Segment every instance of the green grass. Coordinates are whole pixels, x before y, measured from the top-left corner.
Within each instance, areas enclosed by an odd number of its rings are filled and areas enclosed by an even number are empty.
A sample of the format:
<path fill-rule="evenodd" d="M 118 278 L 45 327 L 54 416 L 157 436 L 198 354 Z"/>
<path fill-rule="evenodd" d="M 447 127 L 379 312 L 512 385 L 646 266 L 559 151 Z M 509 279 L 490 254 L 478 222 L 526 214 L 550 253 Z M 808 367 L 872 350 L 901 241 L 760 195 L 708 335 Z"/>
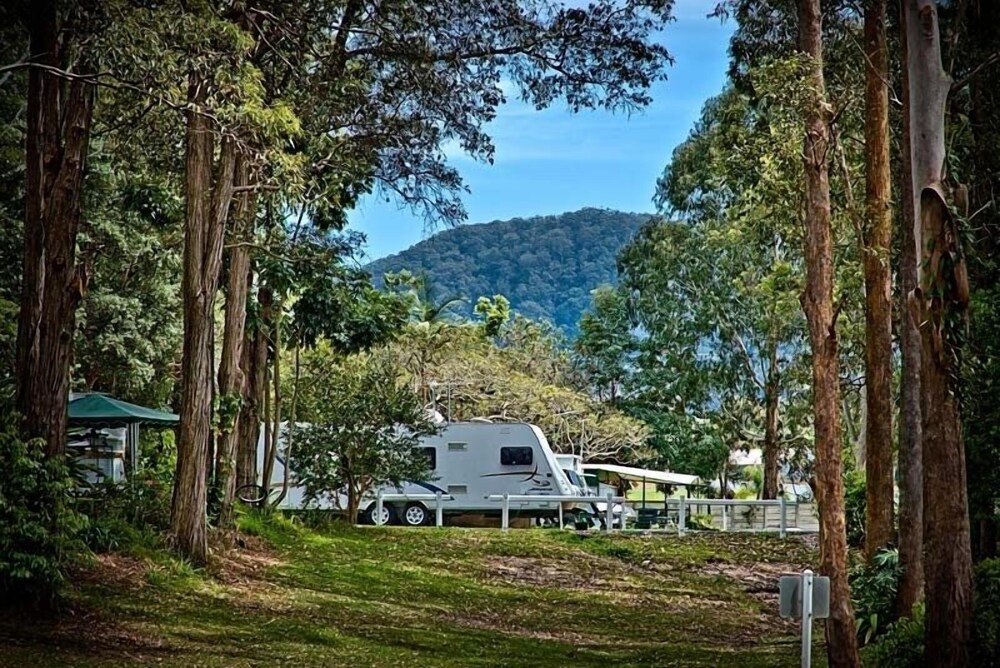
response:
<path fill-rule="evenodd" d="M 646 666 L 798 666 L 796 629 L 776 619 L 776 600 L 747 590 L 773 583 L 779 570 L 807 566 L 814 557 L 801 543 L 751 535 L 661 536 L 582 536 L 553 530 L 428 529 L 331 527 L 315 531 L 283 519 L 250 515 L 242 519 L 242 531 L 257 536 L 258 549 L 223 554 L 209 570 L 198 570 L 148 546 L 137 556 L 102 557 L 94 572 L 83 573 L 72 595 L 74 614 L 56 622 L 26 624 L 20 620 L 0 619 L 0 665 L 65 666 L 110 666 L 136 662 L 170 666 Z"/>

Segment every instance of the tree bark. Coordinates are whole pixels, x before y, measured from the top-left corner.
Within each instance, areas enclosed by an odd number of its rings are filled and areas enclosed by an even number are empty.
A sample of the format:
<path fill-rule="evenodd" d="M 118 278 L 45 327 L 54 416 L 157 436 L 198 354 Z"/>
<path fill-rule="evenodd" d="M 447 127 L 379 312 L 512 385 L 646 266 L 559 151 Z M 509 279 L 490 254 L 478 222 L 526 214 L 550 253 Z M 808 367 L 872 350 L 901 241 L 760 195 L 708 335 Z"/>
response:
<path fill-rule="evenodd" d="M 87 286 L 86 272 L 76 265 L 76 244 L 81 212 L 81 191 L 87 156 L 95 93 L 93 84 L 77 77 L 69 81 L 37 66 L 28 70 L 26 153 L 25 232 L 22 274 L 22 291 L 17 344 L 17 403 L 26 436 L 43 438 L 50 457 L 65 453 L 68 397 L 76 308 Z M 25 9 L 31 62 L 60 70 L 68 67 L 68 41 L 72 39 L 72 28 L 60 23 L 55 0 L 43 0 Z M 84 60 L 77 73 L 82 75 L 91 71 Z"/>
<path fill-rule="evenodd" d="M 199 71 L 192 71 L 189 77 L 187 124 L 185 152 L 185 239 L 183 284 L 184 340 L 182 357 L 180 421 L 176 470 L 171 519 L 171 531 L 181 552 L 196 563 L 205 563 L 208 557 L 206 515 L 208 453 L 211 424 L 213 385 L 213 352 L 211 347 L 215 300 L 222 259 L 224 233 L 229 206 L 233 195 L 235 148 L 232 138 L 222 139 L 216 170 L 213 178 L 214 140 L 210 121 L 203 111 L 209 82 Z"/>
<path fill-rule="evenodd" d="M 258 293 L 258 301 L 260 311 L 256 326 L 248 338 L 245 359 L 245 374 L 247 381 L 247 389 L 241 411 L 237 449 L 237 486 L 242 487 L 257 484 L 257 457 L 261 431 L 262 410 L 266 388 L 266 377 L 268 349 L 265 325 L 270 319 L 271 298 L 268 288 L 261 287 Z"/>
<path fill-rule="evenodd" d="M 255 214 L 255 201 L 248 192 L 236 200 L 233 214 L 236 226 L 232 237 L 235 242 L 229 252 L 229 269 L 226 298 L 223 344 L 218 376 L 219 396 L 228 413 L 223 415 L 217 438 L 216 467 L 215 481 L 219 503 L 219 527 L 226 529 L 234 527 L 232 509 L 235 495 L 237 439 L 240 433 L 240 419 L 246 395 L 246 381 L 241 363 L 244 359 L 243 351 L 250 277 L 250 249 L 245 242 L 252 237 Z M 250 184 L 248 163 L 243 159 L 237 159 L 236 182 L 238 187 L 246 187 Z"/>
<path fill-rule="evenodd" d="M 916 248 L 920 262 L 919 285 L 910 296 L 910 307 L 919 323 L 921 347 L 921 400 L 923 448 L 923 512 L 926 603 L 926 641 L 928 665 L 946 667 L 969 666 L 972 623 L 972 567 L 965 464 L 958 398 L 958 345 L 952 329 L 963 326 L 968 304 L 968 284 L 957 225 L 949 209 L 949 193 L 942 182 L 945 153 L 945 112 L 951 81 L 941 64 L 941 46 L 935 0 L 906 0 L 907 61 L 910 88 L 911 166 L 914 195 Z"/>
<path fill-rule="evenodd" d="M 800 50 L 810 59 L 809 86 L 811 93 L 806 113 L 804 152 L 806 229 L 805 234 L 806 287 L 802 300 L 809 327 L 812 358 L 816 471 L 816 490 L 821 526 L 821 572 L 831 579 L 830 617 L 826 625 L 828 662 L 832 668 L 860 666 L 858 645 L 847 577 L 847 547 L 841 453 L 839 368 L 835 310 L 833 301 L 834 279 L 828 157 L 829 149 L 829 107 L 826 101 L 823 62 L 821 9 L 819 0 L 799 0 L 798 11 Z"/>
<path fill-rule="evenodd" d="M 897 598 L 897 611 L 899 615 L 909 617 L 923 593 L 923 498 L 920 390 L 921 345 L 918 324 L 911 315 L 910 309 L 904 307 L 899 310 L 902 367 L 900 385 L 899 452 L 898 459 L 900 493 L 899 516 L 899 561 L 902 572 Z M 903 174 L 900 180 L 901 188 L 902 216 L 900 229 L 901 257 L 899 273 L 901 304 L 905 304 L 908 296 L 917 287 L 917 252 L 914 234 L 915 219 L 910 147 L 909 75 L 907 65 L 907 38 L 905 29 L 900 31 L 902 63 L 902 130 L 900 162 Z M 905 26 L 905 3 L 900 4 L 901 19 L 900 25 Z"/>
<path fill-rule="evenodd" d="M 271 380 L 273 384 L 273 402 L 271 414 L 268 419 L 271 423 L 269 444 L 265 451 L 263 466 L 262 486 L 263 490 L 261 507 L 269 507 L 274 467 L 283 438 L 281 427 L 282 394 L 281 389 L 281 324 L 283 304 L 280 299 L 273 306 L 273 314 L 270 327 L 271 341 L 273 349 L 272 374 Z M 265 388 L 265 393 L 270 391 Z"/>
<path fill-rule="evenodd" d="M 780 378 L 777 368 L 777 345 L 772 345 L 769 357 L 769 368 L 765 383 L 765 423 L 763 447 L 764 471 L 764 481 L 762 493 L 762 499 L 777 499 L 780 492 L 780 457 L 781 453 L 779 429 L 779 422 Z"/>
<path fill-rule="evenodd" d="M 889 258 L 892 229 L 887 56 L 886 41 L 886 0 L 871 0 L 865 7 L 864 28 L 866 68 L 865 123 L 864 127 L 866 176 L 865 231 L 863 263 L 866 294 L 865 366 L 866 370 L 866 527 L 865 554 L 870 563 L 878 551 L 893 542 L 894 526 L 894 498 L 892 420 L 892 388 L 891 277 Z"/>

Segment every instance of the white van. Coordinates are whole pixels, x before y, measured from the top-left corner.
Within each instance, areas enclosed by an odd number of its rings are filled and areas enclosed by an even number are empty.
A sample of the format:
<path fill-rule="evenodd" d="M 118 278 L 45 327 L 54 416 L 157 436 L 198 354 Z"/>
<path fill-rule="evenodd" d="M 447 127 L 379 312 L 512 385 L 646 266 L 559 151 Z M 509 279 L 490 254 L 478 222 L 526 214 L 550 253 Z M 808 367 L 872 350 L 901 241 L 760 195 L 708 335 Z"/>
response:
<path fill-rule="evenodd" d="M 575 495 L 579 492 L 571 485 L 542 431 L 536 426 L 524 423 L 462 422 L 448 424 L 436 435 L 423 438 L 418 446 L 428 458 L 432 472 L 428 480 L 406 482 L 398 488 L 385 487 L 382 493 L 427 494 L 442 492 L 445 515 L 469 513 L 500 516 L 501 503 L 486 499 L 491 495 Z M 433 522 L 435 501 L 405 501 L 383 503 L 383 523 L 398 523 L 414 526 Z M 549 518 L 558 516 L 559 502 L 510 502 L 510 518 Z M 281 508 L 294 509 L 303 507 L 304 488 L 296 486 L 293 469 L 289 492 L 281 504 Z M 373 523 L 376 510 L 376 493 L 372 490 L 359 506 L 360 520 Z M 284 460 L 279 457 L 272 475 L 273 484 L 279 487 L 284 475 Z M 333 504 L 320 502 L 319 507 L 333 508 Z M 566 503 L 564 509 L 571 512 L 572 504 Z M 347 505 L 342 498 L 340 508 Z"/>

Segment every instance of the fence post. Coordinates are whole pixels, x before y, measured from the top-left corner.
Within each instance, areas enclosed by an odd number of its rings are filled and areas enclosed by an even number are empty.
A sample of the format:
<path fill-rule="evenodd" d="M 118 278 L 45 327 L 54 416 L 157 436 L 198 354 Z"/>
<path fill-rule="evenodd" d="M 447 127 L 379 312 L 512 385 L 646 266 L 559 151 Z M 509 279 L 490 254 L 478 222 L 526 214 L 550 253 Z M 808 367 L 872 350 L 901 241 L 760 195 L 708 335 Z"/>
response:
<path fill-rule="evenodd" d="M 802 643 L 801 664 L 802 668 L 811 668 L 811 652 L 813 617 L 813 579 L 814 575 L 811 570 L 807 569 L 802 573 L 802 599 L 801 603 L 802 615 Z"/>
<path fill-rule="evenodd" d="M 382 518 L 384 509 L 383 494 L 382 490 L 377 491 L 376 507 L 375 522 L 373 523 L 377 526 L 380 526 L 384 523 Z"/>
<path fill-rule="evenodd" d="M 681 536 L 685 535 L 686 531 L 686 497 L 680 497 L 679 501 L 678 518 L 678 535 Z"/>
<path fill-rule="evenodd" d="M 722 514 L 721 517 L 722 528 L 722 532 L 727 532 L 728 528 L 727 505 L 723 502 L 721 505 Z"/>
<path fill-rule="evenodd" d="M 561 531 L 564 527 L 564 522 L 563 507 L 562 502 L 558 502 L 558 516 L 559 528 Z"/>
<path fill-rule="evenodd" d="M 780 514 L 779 521 L 779 535 L 782 539 L 786 537 L 787 528 L 786 501 L 783 495 L 779 499 Z"/>
<path fill-rule="evenodd" d="M 502 530 L 506 532 L 509 526 L 509 496 L 506 492 L 503 494 L 502 509 L 502 515 L 501 526 Z"/>
<path fill-rule="evenodd" d="M 621 504 L 620 525 L 620 530 L 624 531 L 626 528 L 626 504 L 624 496 Z"/>
<path fill-rule="evenodd" d="M 436 491 L 436 527 L 443 527 L 443 493 L 440 491 Z"/>
<path fill-rule="evenodd" d="M 606 496 L 607 501 L 606 512 L 606 524 L 605 531 L 610 533 L 613 523 L 613 501 L 612 503 L 613 496 L 611 492 L 608 492 Z"/>

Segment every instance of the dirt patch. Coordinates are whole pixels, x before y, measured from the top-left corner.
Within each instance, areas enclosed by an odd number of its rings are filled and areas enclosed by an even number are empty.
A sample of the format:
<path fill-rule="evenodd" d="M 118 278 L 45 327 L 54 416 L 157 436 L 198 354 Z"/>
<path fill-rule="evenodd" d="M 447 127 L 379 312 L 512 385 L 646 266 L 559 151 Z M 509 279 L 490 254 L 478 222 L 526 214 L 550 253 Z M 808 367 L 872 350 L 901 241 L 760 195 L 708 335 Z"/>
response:
<path fill-rule="evenodd" d="M 95 556 L 92 562 L 87 565 L 74 568 L 68 576 L 71 582 L 87 585 L 100 585 L 131 590 L 142 589 L 147 583 L 145 577 L 148 567 L 147 563 L 141 559 L 126 555 L 110 553 Z"/>
<path fill-rule="evenodd" d="M 285 563 L 274 550 L 270 549 L 262 539 L 250 536 L 240 537 L 240 545 L 218 550 L 214 556 L 210 571 L 214 578 L 225 584 L 236 585 L 244 585 L 261 580 L 267 570 Z"/>
<path fill-rule="evenodd" d="M 481 613 L 474 615 L 455 613 L 443 614 L 440 618 L 444 621 L 468 628 L 493 632 L 498 632 L 521 637 L 547 641 L 557 641 L 575 645 L 599 645 L 607 643 L 607 638 L 592 636 L 572 631 L 548 631 L 537 628 L 526 628 L 512 622 L 508 615 Z"/>
<path fill-rule="evenodd" d="M 532 557 L 497 557 L 486 559 L 488 578 L 521 586 L 539 586 L 544 587 L 583 590 L 593 590 L 607 588 L 611 583 L 607 576 L 613 575 L 605 565 L 604 573 L 600 575 L 595 571 L 568 568 L 560 562 Z"/>

